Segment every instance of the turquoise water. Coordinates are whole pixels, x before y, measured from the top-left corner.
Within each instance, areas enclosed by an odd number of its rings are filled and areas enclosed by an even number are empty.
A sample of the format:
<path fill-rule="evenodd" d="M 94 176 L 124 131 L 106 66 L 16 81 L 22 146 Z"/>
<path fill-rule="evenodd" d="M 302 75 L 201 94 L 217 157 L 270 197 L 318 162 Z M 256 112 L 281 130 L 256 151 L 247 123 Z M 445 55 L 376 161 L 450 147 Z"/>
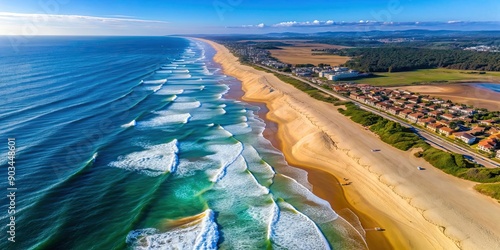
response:
<path fill-rule="evenodd" d="M 15 137 L 18 149 L 17 160 L 18 198 L 16 218 L 16 244 L 5 240 L 0 243 L 0 249 L 264 249 L 355 249 L 364 247 L 363 232 L 359 232 L 335 213 L 327 202 L 316 197 L 310 190 L 306 172 L 287 165 L 282 154 L 262 135 L 266 124 L 257 115 L 258 107 L 230 97 L 231 88 L 239 88 L 238 80 L 222 74 L 219 65 L 211 61 L 215 51 L 206 44 L 193 40 L 169 37 L 143 38 L 63 38 L 35 38 L 15 51 L 5 42 L 0 47 L 3 69 L 0 73 L 2 96 L 9 97 L 1 100 L 2 138 Z M 1 215 L 2 222 L 8 223 L 7 213 Z M 0 211 L 8 211 L 4 200 Z M 4 177 L 2 187 L 8 186 Z M 7 160 L 1 162 L 3 170 Z"/>

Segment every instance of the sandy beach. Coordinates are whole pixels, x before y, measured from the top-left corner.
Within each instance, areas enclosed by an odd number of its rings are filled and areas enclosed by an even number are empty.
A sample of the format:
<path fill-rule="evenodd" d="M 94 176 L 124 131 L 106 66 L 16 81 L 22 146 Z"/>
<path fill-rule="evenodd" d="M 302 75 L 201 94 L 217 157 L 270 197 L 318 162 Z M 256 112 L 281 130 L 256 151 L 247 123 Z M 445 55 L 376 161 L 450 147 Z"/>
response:
<path fill-rule="evenodd" d="M 286 159 L 292 165 L 302 166 L 311 169 L 309 179 L 316 194 L 334 204 L 334 199 L 328 199 L 328 195 L 336 192 L 332 185 L 339 185 L 332 179 L 316 173 L 314 169 L 326 171 L 339 179 L 346 178 L 353 184 L 341 187 L 349 204 L 360 217 L 369 218 L 372 224 L 363 226 L 368 229 L 375 224 L 387 230 L 383 232 L 367 230 L 370 249 L 500 249 L 500 205 L 494 200 L 480 194 L 473 190 L 474 183 L 456 178 L 445 174 L 426 163 L 423 159 L 415 158 L 412 153 L 398 150 L 382 142 L 373 134 L 339 113 L 337 107 L 313 99 L 306 94 L 281 81 L 271 74 L 259 71 L 248 66 L 240 65 L 235 57 L 223 46 L 207 41 L 218 51 L 214 59 L 223 66 L 224 72 L 239 79 L 245 92 L 244 100 L 265 102 L 269 110 L 267 118 L 278 124 L 278 133 Z M 390 246 L 376 244 L 384 236 L 390 242 Z M 417 171 L 417 166 L 425 167 L 425 171 Z M 371 152 L 375 147 L 380 152 Z"/>
<path fill-rule="evenodd" d="M 464 83 L 460 84 L 436 85 L 408 86 L 400 87 L 402 89 L 438 97 L 455 102 L 462 103 L 469 105 L 473 105 L 474 107 L 485 108 L 489 110 L 500 111 L 500 93 L 474 86 L 475 85 Z"/>

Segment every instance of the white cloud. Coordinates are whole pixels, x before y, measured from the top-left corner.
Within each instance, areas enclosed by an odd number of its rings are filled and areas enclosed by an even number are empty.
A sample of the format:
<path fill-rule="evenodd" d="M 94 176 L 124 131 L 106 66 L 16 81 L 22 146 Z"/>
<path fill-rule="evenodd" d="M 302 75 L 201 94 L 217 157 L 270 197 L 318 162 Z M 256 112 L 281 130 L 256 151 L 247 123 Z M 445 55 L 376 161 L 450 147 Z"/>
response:
<path fill-rule="evenodd" d="M 148 30 L 164 28 L 169 23 L 164 21 L 139 19 L 121 16 L 109 17 L 105 17 L 78 15 L 35 14 L 25 13 L 0 12 L 0 34 L 15 35 L 23 35 L 27 36 L 36 35 L 100 35 L 109 34 L 113 35 L 128 34 L 139 34 Z"/>
<path fill-rule="evenodd" d="M 500 27 L 500 22 L 470 22 L 458 21 L 436 22 L 421 22 L 417 21 L 411 22 L 381 22 L 369 20 L 363 20 L 348 22 L 344 21 L 336 22 L 332 20 L 323 21 L 319 20 L 312 21 L 305 21 L 301 22 L 295 21 L 286 21 L 265 26 L 267 28 L 278 28 L 282 29 L 287 28 L 331 28 L 331 30 L 336 29 L 351 29 L 359 27 L 370 27 L 376 29 L 381 28 L 385 29 L 414 28 L 419 28 L 423 26 L 431 28 L 446 28 L 458 23 L 466 25 L 473 25 L 484 24 L 495 25 L 494 30 L 498 30 Z M 228 28 L 239 28 L 243 27 L 248 28 L 261 28 L 265 27 L 261 24 L 259 25 L 231 26 Z"/>
<path fill-rule="evenodd" d="M 272 27 L 298 27 L 309 26 L 307 27 L 314 26 L 327 26 L 332 25 L 335 23 L 332 20 L 324 21 L 315 20 L 311 22 L 309 21 L 301 22 L 291 21 L 283 22 L 272 25 Z"/>
<path fill-rule="evenodd" d="M 290 27 L 294 26 L 298 24 L 296 21 L 289 21 L 287 22 L 282 22 L 277 24 L 271 25 L 274 27 Z"/>
<path fill-rule="evenodd" d="M 18 13 L 4 12 L 0 12 L 0 19 L 6 19 L 29 20 L 38 19 L 42 18 L 46 20 L 71 21 L 87 21 L 110 22 L 128 22 L 151 23 L 168 23 L 164 21 L 151 20 L 147 20 L 130 18 L 122 18 L 126 16 L 115 15 L 117 17 L 99 17 L 95 16 L 73 15 L 66 15 L 44 14 L 34 14 Z"/>

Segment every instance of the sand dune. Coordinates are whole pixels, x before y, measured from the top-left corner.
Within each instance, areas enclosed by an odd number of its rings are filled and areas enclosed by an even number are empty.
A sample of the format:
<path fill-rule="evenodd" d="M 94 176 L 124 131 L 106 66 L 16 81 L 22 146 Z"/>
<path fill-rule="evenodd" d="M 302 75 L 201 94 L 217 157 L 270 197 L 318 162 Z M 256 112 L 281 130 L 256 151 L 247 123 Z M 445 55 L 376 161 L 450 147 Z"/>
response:
<path fill-rule="evenodd" d="M 500 249 L 500 204 L 485 196 L 479 194 L 472 189 L 474 183 L 449 176 L 434 168 L 421 159 L 414 157 L 411 152 L 400 151 L 380 141 L 375 135 L 341 115 L 334 106 L 313 99 L 306 94 L 281 81 L 271 74 L 259 71 L 247 66 L 240 65 L 237 60 L 226 48 L 213 42 L 209 42 L 218 52 L 214 59 L 223 66 L 225 73 L 241 80 L 245 94 L 244 99 L 254 101 L 265 102 L 269 109 L 268 118 L 278 123 L 278 134 L 283 144 L 283 150 L 288 162 L 326 170 L 340 178 L 347 177 L 353 184 L 343 188 L 349 202 L 360 212 L 370 216 L 382 227 L 387 230 L 382 233 L 368 230 L 368 234 L 379 233 L 388 237 L 394 249 Z M 329 183 L 320 186 L 316 185 L 313 189 L 330 190 Z M 424 171 L 417 170 L 417 166 L 426 167 Z M 371 245 L 372 249 L 380 249 L 375 245 Z M 370 152 L 375 148 L 381 152 Z"/>

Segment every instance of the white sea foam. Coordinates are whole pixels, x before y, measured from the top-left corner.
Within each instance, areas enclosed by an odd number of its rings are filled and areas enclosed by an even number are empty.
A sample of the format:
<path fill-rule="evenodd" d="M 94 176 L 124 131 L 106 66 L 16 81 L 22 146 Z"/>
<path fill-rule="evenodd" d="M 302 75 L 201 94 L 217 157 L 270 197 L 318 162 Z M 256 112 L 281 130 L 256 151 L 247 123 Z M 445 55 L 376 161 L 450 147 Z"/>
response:
<path fill-rule="evenodd" d="M 178 68 L 175 66 L 162 66 L 161 69 L 164 70 L 173 70 Z"/>
<path fill-rule="evenodd" d="M 161 89 L 163 85 L 160 85 L 152 89 L 154 91 L 152 92 L 156 92 L 155 93 Z"/>
<path fill-rule="evenodd" d="M 122 127 L 131 127 L 136 125 L 136 120 L 132 120 L 132 121 L 128 123 L 121 126 Z"/>
<path fill-rule="evenodd" d="M 239 135 L 248 134 L 252 132 L 252 128 L 246 122 L 242 122 L 242 123 L 227 125 L 226 124 L 223 128 L 228 131 L 232 134 L 235 135 Z"/>
<path fill-rule="evenodd" d="M 94 162 L 96 161 L 98 154 L 98 152 L 95 152 L 92 156 L 91 161 Z"/>
<path fill-rule="evenodd" d="M 247 164 L 244 157 L 239 155 L 236 160 L 227 167 L 225 175 L 218 181 L 214 184 L 211 195 L 206 196 L 210 201 L 211 207 L 220 214 L 219 218 L 224 218 L 222 232 L 228 240 L 222 243 L 221 249 L 247 249 L 252 246 L 256 246 L 267 240 L 267 229 L 270 222 L 273 209 L 271 196 L 268 192 L 268 189 L 258 184 L 247 168 Z M 240 226 L 245 223 L 247 226 Z"/>
<path fill-rule="evenodd" d="M 273 249 L 302 249 L 306 250 L 313 249 L 330 249 L 329 243 L 315 223 L 309 218 L 294 208 L 294 207 L 285 201 L 278 202 L 279 210 L 279 215 L 276 222 L 272 224 L 271 234 L 271 238 Z"/>
<path fill-rule="evenodd" d="M 167 82 L 167 79 L 160 79 L 158 80 L 145 80 L 141 82 L 144 84 L 163 84 Z"/>
<path fill-rule="evenodd" d="M 161 232 L 157 229 L 153 228 L 142 229 L 131 231 L 127 236 L 126 243 L 134 249 L 141 250 L 153 250 L 187 249 L 204 250 L 217 249 L 217 244 L 219 237 L 218 229 L 215 220 L 213 211 L 209 209 L 204 212 L 201 220 L 194 223 L 184 225 L 165 232 Z"/>
<path fill-rule="evenodd" d="M 168 78 L 173 80 L 177 79 L 188 79 L 192 77 L 192 75 L 190 74 L 176 74 L 171 76 Z"/>
<path fill-rule="evenodd" d="M 221 108 L 214 109 L 210 109 L 206 108 L 208 109 L 197 110 L 191 115 L 193 116 L 191 120 L 194 121 L 201 121 L 199 120 L 211 121 L 216 117 L 220 116 L 225 114 L 225 110 Z"/>
<path fill-rule="evenodd" d="M 157 70 L 156 73 L 159 74 L 171 74 L 172 72 L 172 70 Z"/>
<path fill-rule="evenodd" d="M 191 72 L 187 69 L 176 69 L 171 71 L 173 72 L 171 73 L 187 73 Z"/>
<path fill-rule="evenodd" d="M 206 157 L 214 161 L 219 162 L 219 168 L 212 177 L 211 180 L 213 182 L 217 182 L 221 180 L 225 176 L 227 168 L 242 154 L 243 146 L 240 141 L 235 144 L 217 145 L 209 145 L 208 149 L 215 152 L 215 154 Z"/>
<path fill-rule="evenodd" d="M 161 95 L 174 95 L 181 94 L 185 91 L 182 89 L 168 89 L 162 88 L 164 89 L 161 89 L 154 94 Z"/>
<path fill-rule="evenodd" d="M 179 110 L 192 109 L 197 108 L 201 106 L 201 104 L 199 101 L 187 102 L 178 102 L 178 98 L 174 103 L 171 104 L 168 108 L 172 110 Z"/>
<path fill-rule="evenodd" d="M 137 127 L 140 128 L 152 128 L 170 125 L 173 124 L 184 123 L 188 123 L 190 118 L 191 118 L 191 114 L 187 113 L 178 113 L 167 111 L 158 111 L 153 113 L 158 114 L 158 116 L 153 118 L 149 120 L 138 122 Z"/>
<path fill-rule="evenodd" d="M 246 145 L 242 153 L 248 165 L 248 168 L 258 181 L 262 185 L 269 187 L 273 183 L 273 179 L 276 173 L 270 165 L 262 159 L 262 158 L 254 147 L 250 145 Z"/>
<path fill-rule="evenodd" d="M 282 188 L 274 190 L 275 195 L 282 198 L 286 200 L 297 199 L 297 198 L 301 200 L 300 204 L 296 204 L 302 213 L 306 215 L 314 221 L 320 221 L 324 223 L 336 220 L 339 216 L 333 210 L 328 202 L 318 197 L 314 194 L 308 189 L 295 180 L 285 175 L 280 174 L 275 177 L 275 181 L 279 181 Z M 304 198 L 307 199 L 307 203 L 303 201 Z"/>
<path fill-rule="evenodd" d="M 110 162 L 109 166 L 125 169 L 131 171 L 136 171 L 151 176 L 158 176 L 167 172 L 174 173 L 178 163 L 177 152 L 178 154 L 177 140 L 174 140 L 168 143 L 150 146 L 146 146 L 142 151 L 131 153 L 127 155 L 118 157 L 117 161 Z"/>

